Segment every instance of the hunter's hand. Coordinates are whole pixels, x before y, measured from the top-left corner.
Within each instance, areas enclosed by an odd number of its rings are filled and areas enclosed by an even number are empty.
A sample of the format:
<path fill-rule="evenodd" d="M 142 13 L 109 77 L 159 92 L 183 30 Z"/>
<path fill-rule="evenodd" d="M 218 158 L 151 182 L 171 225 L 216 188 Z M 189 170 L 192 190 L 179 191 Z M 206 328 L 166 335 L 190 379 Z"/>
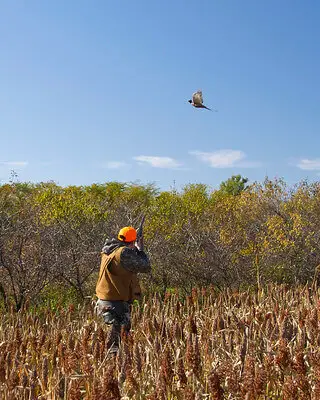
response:
<path fill-rule="evenodd" d="M 144 248 L 144 242 L 143 237 L 139 237 L 136 242 L 136 246 L 138 249 L 138 250 L 142 251 Z"/>

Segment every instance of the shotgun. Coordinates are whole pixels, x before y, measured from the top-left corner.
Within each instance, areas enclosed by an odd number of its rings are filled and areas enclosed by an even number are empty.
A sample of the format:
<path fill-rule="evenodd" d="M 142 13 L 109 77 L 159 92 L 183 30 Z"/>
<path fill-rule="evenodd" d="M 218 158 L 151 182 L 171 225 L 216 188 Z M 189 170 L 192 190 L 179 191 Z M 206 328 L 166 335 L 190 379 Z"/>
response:
<path fill-rule="evenodd" d="M 137 230 L 137 242 L 139 250 L 141 250 L 141 252 L 144 248 L 143 239 L 143 227 L 145 219 L 145 215 L 144 214 L 141 220 L 140 224 Z"/>

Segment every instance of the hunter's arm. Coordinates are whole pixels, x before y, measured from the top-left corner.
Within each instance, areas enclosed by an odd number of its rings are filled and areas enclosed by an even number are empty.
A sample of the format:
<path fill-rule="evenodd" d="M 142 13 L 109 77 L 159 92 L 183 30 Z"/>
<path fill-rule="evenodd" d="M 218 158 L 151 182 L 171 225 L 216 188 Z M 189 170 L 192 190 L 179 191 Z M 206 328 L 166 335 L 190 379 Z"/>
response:
<path fill-rule="evenodd" d="M 147 273 L 151 271 L 151 267 L 149 259 L 147 255 L 144 251 L 141 251 L 136 248 L 132 249 L 127 247 L 124 247 L 121 253 L 120 260 L 121 265 L 126 269 L 131 272 L 136 273 Z"/>

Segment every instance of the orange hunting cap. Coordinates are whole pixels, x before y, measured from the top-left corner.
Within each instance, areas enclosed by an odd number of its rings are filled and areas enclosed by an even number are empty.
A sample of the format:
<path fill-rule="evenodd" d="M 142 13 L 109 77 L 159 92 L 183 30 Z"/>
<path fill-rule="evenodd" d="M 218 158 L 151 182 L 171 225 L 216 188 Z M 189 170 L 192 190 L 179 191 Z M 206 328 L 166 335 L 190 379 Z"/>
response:
<path fill-rule="evenodd" d="M 125 227 L 120 230 L 118 234 L 118 238 L 120 241 L 127 242 L 132 242 L 136 240 L 137 236 L 137 234 L 136 229 L 130 226 L 129 227 Z"/>

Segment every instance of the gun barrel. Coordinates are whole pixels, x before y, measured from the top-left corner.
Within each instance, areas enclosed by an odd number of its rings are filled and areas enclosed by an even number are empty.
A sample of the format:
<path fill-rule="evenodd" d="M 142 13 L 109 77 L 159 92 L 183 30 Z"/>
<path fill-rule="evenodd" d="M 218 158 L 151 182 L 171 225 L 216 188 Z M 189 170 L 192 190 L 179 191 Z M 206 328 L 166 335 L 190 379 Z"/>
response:
<path fill-rule="evenodd" d="M 143 235 L 143 228 L 145 217 L 145 215 L 143 215 L 143 216 L 138 229 L 137 230 L 137 237 L 141 238 Z"/>

